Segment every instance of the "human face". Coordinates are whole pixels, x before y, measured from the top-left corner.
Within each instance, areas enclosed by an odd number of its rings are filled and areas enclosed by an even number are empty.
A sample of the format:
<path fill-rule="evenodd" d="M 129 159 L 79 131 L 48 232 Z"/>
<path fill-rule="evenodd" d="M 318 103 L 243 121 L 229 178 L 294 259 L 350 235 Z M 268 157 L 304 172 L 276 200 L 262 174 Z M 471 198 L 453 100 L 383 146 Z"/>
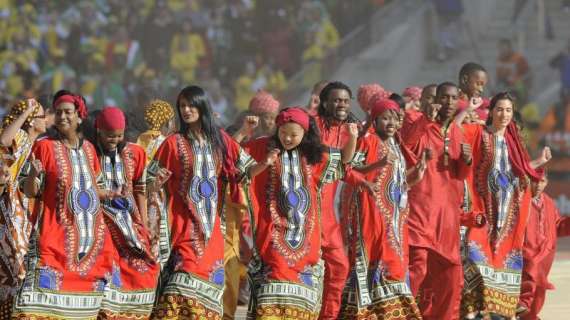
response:
<path fill-rule="evenodd" d="M 420 99 L 421 110 L 429 114 L 431 110 L 431 105 L 435 103 L 436 93 L 436 86 L 431 86 L 423 89 Z"/>
<path fill-rule="evenodd" d="M 180 114 L 184 123 L 189 124 L 195 124 L 199 121 L 200 117 L 200 114 L 199 109 L 194 106 L 190 105 L 190 103 L 183 97 L 181 97 L 179 103 Z"/>
<path fill-rule="evenodd" d="M 291 150 L 297 147 L 301 143 L 305 133 L 303 128 L 299 124 L 292 122 L 288 122 L 278 128 L 278 137 L 281 143 L 285 150 Z"/>
<path fill-rule="evenodd" d="M 74 104 L 67 102 L 63 102 L 55 107 L 55 125 L 58 131 L 65 135 L 71 135 L 75 133 L 79 125 L 79 117 Z"/>
<path fill-rule="evenodd" d="M 260 122 L 260 127 L 262 131 L 266 134 L 271 134 L 274 132 L 275 128 L 275 120 L 277 116 L 277 112 L 267 112 L 259 114 Z"/>
<path fill-rule="evenodd" d="M 119 143 L 124 140 L 124 135 L 125 129 L 121 129 L 119 130 L 99 130 L 98 132 L 99 142 L 105 151 L 111 151 L 116 149 Z"/>
<path fill-rule="evenodd" d="M 533 196 L 536 197 L 540 196 L 544 191 L 548 184 L 548 179 L 546 175 L 544 176 L 543 176 L 539 182 L 533 182 L 531 185 L 531 191 Z"/>
<path fill-rule="evenodd" d="M 491 111 L 492 123 L 493 128 L 500 130 L 500 129 L 504 129 L 509 125 L 513 118 L 513 112 L 514 114 L 513 106 L 512 102 L 507 99 L 498 100 L 495 106 Z"/>
<path fill-rule="evenodd" d="M 444 86 L 440 91 L 436 98 L 436 102 L 441 105 L 441 109 L 439 111 L 439 117 L 443 120 L 448 120 L 454 116 L 457 108 L 458 94 L 458 88 L 454 86 Z"/>
<path fill-rule="evenodd" d="M 385 138 L 393 137 L 396 134 L 399 123 L 399 114 L 391 110 L 386 110 L 375 119 L 376 123 L 376 132 L 380 137 Z"/>
<path fill-rule="evenodd" d="M 351 98 L 349 92 L 343 89 L 337 89 L 331 91 L 329 95 L 328 99 L 325 103 L 326 108 L 335 120 L 342 121 L 347 120 L 350 110 L 350 102 Z"/>
<path fill-rule="evenodd" d="M 32 127 L 34 131 L 41 134 L 45 132 L 46 132 L 47 126 L 47 122 L 46 115 L 45 111 L 41 105 L 40 107 L 39 105 L 37 114 L 35 115 L 32 123 Z"/>
<path fill-rule="evenodd" d="M 482 71 L 475 71 L 468 76 L 463 80 L 464 82 L 463 88 L 468 97 L 479 97 L 481 96 L 488 81 L 487 73 Z"/>

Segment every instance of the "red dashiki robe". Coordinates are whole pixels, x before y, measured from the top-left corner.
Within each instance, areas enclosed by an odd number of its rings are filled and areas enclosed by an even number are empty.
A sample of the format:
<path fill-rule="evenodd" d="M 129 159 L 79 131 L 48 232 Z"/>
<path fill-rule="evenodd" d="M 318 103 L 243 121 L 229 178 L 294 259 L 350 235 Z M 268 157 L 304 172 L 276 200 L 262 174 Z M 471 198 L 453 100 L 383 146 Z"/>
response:
<path fill-rule="evenodd" d="M 113 239 L 116 251 L 111 284 L 105 293 L 102 309 L 109 315 L 122 316 L 136 316 L 141 319 L 150 316 L 154 302 L 159 267 L 150 251 L 150 244 L 149 233 L 143 223 L 135 198 L 135 194 L 146 194 L 146 155 L 143 147 L 127 142 L 121 150 L 102 154 L 100 160 L 102 174 L 100 184 L 101 188 L 108 191 L 117 191 L 120 187 L 125 196 L 120 198 L 108 199 L 102 202 L 105 213 L 105 219 Z"/>
<path fill-rule="evenodd" d="M 160 318 L 180 317 L 186 319 L 197 317 L 201 319 L 222 319 L 222 298 L 224 283 L 224 238 L 221 218 L 224 208 L 225 184 L 222 179 L 230 178 L 222 176 L 222 161 L 219 150 L 213 150 L 210 143 L 206 142 L 201 145 L 197 139 L 178 133 L 168 137 L 159 148 L 152 163 L 148 167 L 149 181 L 153 181 L 160 168 L 165 168 L 173 173 L 165 185 L 166 197 L 165 206 L 168 212 L 169 237 L 171 249 L 170 257 L 164 272 L 160 292 L 153 316 Z M 242 149 L 238 144 L 222 131 L 226 149 L 225 157 L 235 160 L 236 176 L 243 175 L 254 162 Z"/>
<path fill-rule="evenodd" d="M 548 276 L 554 260 L 556 251 L 557 237 L 561 237 L 570 236 L 570 217 L 566 216 L 561 216 L 553 199 L 543 193 L 538 198 L 534 198 L 531 205 L 531 210 L 527 224 L 523 252 L 524 265 L 523 266 L 523 276 L 521 290 L 520 304 L 524 305 L 531 313 L 525 316 L 525 319 L 536 319 L 545 301 L 546 290 L 553 290 L 554 286 L 548 281 Z"/>
<path fill-rule="evenodd" d="M 13 318 L 22 319 L 40 318 L 49 316 L 67 319 L 94 319 L 100 310 L 104 292 L 112 280 L 112 263 L 114 251 L 112 239 L 105 223 L 97 192 L 97 179 L 100 169 L 95 149 L 88 141 L 82 141 L 79 148 L 68 148 L 58 139 L 46 138 L 35 143 L 32 150 L 34 157 L 40 161 L 44 170 L 39 179 L 40 191 L 34 211 L 30 218 L 30 223 L 34 226 L 30 241 L 28 256 L 28 268 L 23 285 L 14 304 Z M 30 171 L 24 169 L 21 176 L 25 176 Z"/>
<path fill-rule="evenodd" d="M 366 180 L 373 182 L 380 191 L 372 195 L 367 192 L 354 193 L 350 199 L 346 199 L 350 211 L 353 240 L 350 245 L 350 264 L 353 268 L 350 279 L 344 293 L 343 306 L 340 317 L 344 319 L 368 319 L 372 318 L 409 319 L 420 319 L 421 316 L 409 286 L 408 263 L 408 230 L 407 223 L 408 213 L 406 171 L 407 164 L 413 165 L 414 159 L 405 159 L 396 137 L 383 141 L 375 134 L 367 134 L 360 140 L 354 162 L 355 167 L 376 163 L 385 157 L 390 150 L 399 159 L 392 165 L 387 165 L 366 174 Z"/>
<path fill-rule="evenodd" d="M 530 198 L 529 177 L 515 175 L 511 167 L 507 143 L 504 137 L 495 135 L 480 125 L 464 126 L 466 135 L 472 140 L 473 154 L 473 175 L 469 182 L 472 193 L 474 211 L 483 213 L 487 223 L 479 228 L 469 228 L 465 236 L 466 256 L 463 263 L 465 283 L 462 305 L 462 313 L 468 313 L 477 311 L 490 312 L 509 318 L 515 316 L 520 292 L 523 263 L 523 243 L 526 225 L 530 210 Z"/>
<path fill-rule="evenodd" d="M 288 319 L 317 319 L 320 309 L 323 269 L 320 259 L 321 239 L 322 227 L 320 222 L 322 210 L 322 189 L 324 184 L 333 182 L 343 177 L 344 173 L 340 152 L 334 149 L 324 153 L 321 163 L 310 165 L 297 149 L 280 153 L 279 158 L 274 164 L 252 179 L 248 192 L 249 206 L 254 239 L 254 252 L 249 274 L 253 282 L 252 295 L 248 319 L 272 319 L 276 317 L 284 317 Z M 267 156 L 271 138 L 266 137 L 251 141 L 245 146 L 255 160 L 262 161 Z"/>

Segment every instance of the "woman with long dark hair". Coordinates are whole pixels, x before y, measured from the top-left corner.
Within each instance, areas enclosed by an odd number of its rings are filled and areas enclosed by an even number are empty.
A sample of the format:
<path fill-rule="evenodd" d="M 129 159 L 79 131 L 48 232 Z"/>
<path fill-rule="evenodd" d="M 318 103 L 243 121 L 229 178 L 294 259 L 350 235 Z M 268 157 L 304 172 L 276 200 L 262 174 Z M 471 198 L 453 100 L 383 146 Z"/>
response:
<path fill-rule="evenodd" d="M 320 311 L 322 283 L 324 270 L 321 261 L 321 194 L 323 186 L 344 177 L 345 173 L 341 152 L 336 149 L 329 149 L 322 144 L 318 129 L 314 119 L 300 107 L 282 109 L 276 119 L 277 132 L 271 137 L 263 137 L 247 143 L 246 148 L 256 160 L 260 161 L 266 157 L 277 158 L 267 169 L 251 180 L 248 195 L 252 232 L 254 239 L 253 260 L 250 266 L 250 276 L 252 283 L 249 318 L 254 319 L 272 319 L 276 317 L 295 319 L 317 319 Z M 352 175 L 347 175 L 354 185 L 358 180 Z M 358 133 L 355 126 L 350 132 L 354 138 Z"/>
<path fill-rule="evenodd" d="M 110 281 L 109 277 L 115 276 L 112 272 L 113 249 L 110 234 L 104 220 L 104 214 L 100 206 L 100 198 L 104 195 L 97 189 L 97 179 L 100 169 L 95 149 L 91 143 L 83 140 L 80 128 L 82 122 L 87 116 L 87 109 L 81 96 L 66 92 L 56 96 L 54 104 L 55 116 L 55 131 L 34 144 L 27 168 L 23 169 L 21 186 L 27 197 L 37 198 L 37 203 L 30 217 L 30 222 L 33 226 L 28 256 L 28 268 L 25 279 L 14 305 L 13 318 L 41 318 L 47 315 L 59 318 L 72 319 L 93 319 L 99 314 L 104 293 Z"/>
<path fill-rule="evenodd" d="M 496 94 L 491 101 L 486 126 L 476 125 L 463 125 L 466 137 L 470 137 L 473 150 L 473 177 L 469 182 L 472 195 L 474 212 L 482 212 L 487 222 L 481 227 L 468 229 L 466 235 L 466 254 L 464 258 L 465 282 L 462 305 L 462 313 L 469 318 L 475 318 L 478 313 L 493 314 L 512 319 L 516 317 L 516 310 L 520 292 L 522 267 L 523 263 L 522 249 L 526 224 L 529 215 L 531 195 L 529 182 L 541 180 L 542 172 L 538 169 L 551 159 L 550 149 L 546 146 L 538 159 L 531 161 L 521 136 L 520 128 L 517 124 L 515 114 L 516 109 L 513 97 L 507 92 Z"/>
<path fill-rule="evenodd" d="M 193 319 L 197 317 L 204 319 L 222 319 L 222 298 L 224 282 L 224 240 L 222 229 L 221 215 L 224 209 L 224 197 L 227 184 L 234 186 L 245 175 L 252 176 L 265 168 L 265 164 L 258 164 L 228 135 L 216 125 L 209 101 L 204 90 L 196 86 L 190 86 L 183 89 L 179 94 L 176 101 L 176 107 L 180 120 L 180 131 L 170 136 L 162 143 L 148 169 L 148 186 L 151 192 L 160 188 L 163 184 L 167 195 L 165 205 L 168 212 L 168 236 L 166 240 L 171 250 L 170 257 L 164 270 L 158 298 L 153 314 L 155 318 Z"/>

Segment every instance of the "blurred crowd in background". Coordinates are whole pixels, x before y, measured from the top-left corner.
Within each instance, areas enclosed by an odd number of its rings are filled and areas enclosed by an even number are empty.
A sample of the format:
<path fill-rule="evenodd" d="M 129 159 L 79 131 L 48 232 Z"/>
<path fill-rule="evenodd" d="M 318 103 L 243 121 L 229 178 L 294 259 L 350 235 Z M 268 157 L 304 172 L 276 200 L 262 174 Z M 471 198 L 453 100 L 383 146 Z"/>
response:
<path fill-rule="evenodd" d="M 27 96 L 31 97 L 65 88 L 82 93 L 89 104 L 96 108 L 106 105 L 118 105 L 130 111 L 156 97 L 171 97 L 183 86 L 190 83 L 199 83 L 207 89 L 211 96 L 214 108 L 224 122 L 228 121 L 227 116 L 247 108 L 249 100 L 258 89 L 264 88 L 278 97 L 287 90 L 289 78 L 304 64 L 325 59 L 327 55 L 339 45 L 339 39 L 387 1 L 381 0 L 351 1 L 329 0 L 312 1 L 294 0 L 147 0 L 41 1 L 0 0 L 0 77 L 1 105 L 5 110 L 17 99 Z M 317 69 L 311 82 L 320 76 Z"/>

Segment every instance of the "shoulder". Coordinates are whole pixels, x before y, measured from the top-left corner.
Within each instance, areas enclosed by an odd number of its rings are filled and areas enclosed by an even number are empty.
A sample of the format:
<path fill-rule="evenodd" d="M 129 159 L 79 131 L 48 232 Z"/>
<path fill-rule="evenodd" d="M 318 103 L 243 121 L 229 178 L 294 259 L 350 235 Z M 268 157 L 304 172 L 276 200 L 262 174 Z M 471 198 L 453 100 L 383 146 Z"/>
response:
<path fill-rule="evenodd" d="M 146 158 L 146 154 L 145 149 L 138 145 L 133 143 L 127 142 L 125 146 L 125 150 L 126 150 L 132 154 L 133 154 L 134 157 L 138 158 L 142 158 L 142 159 Z"/>

